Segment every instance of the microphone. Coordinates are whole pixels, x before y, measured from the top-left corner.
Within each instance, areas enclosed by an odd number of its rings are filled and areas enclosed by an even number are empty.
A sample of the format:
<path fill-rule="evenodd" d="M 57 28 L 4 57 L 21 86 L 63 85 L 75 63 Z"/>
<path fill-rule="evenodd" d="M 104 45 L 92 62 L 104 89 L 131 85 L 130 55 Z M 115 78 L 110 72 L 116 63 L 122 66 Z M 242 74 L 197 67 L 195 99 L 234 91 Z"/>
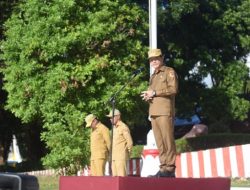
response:
<path fill-rule="evenodd" d="M 143 71 L 144 71 L 144 67 L 141 67 L 133 72 L 133 76 L 136 76 L 137 75 Z"/>

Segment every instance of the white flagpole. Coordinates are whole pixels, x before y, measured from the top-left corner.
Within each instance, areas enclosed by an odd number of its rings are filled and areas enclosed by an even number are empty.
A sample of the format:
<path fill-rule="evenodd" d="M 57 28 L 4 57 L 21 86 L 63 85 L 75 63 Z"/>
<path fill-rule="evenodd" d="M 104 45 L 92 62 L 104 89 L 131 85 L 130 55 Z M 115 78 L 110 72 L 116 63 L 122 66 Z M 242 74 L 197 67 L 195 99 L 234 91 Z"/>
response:
<path fill-rule="evenodd" d="M 157 47 L 157 0 L 149 0 L 149 48 L 152 49 L 158 48 Z M 153 69 L 154 68 L 150 67 L 150 76 L 153 72 Z"/>

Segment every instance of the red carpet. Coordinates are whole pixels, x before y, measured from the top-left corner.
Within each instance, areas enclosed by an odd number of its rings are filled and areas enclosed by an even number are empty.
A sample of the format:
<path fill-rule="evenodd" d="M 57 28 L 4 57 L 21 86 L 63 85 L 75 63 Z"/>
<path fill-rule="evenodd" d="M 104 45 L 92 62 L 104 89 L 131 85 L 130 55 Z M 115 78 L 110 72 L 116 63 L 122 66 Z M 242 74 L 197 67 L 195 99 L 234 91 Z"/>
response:
<path fill-rule="evenodd" d="M 167 178 L 153 178 L 131 177 L 96 177 L 74 176 L 61 176 L 60 179 L 60 190 L 230 190 L 230 178 L 173 178 L 175 179 Z"/>

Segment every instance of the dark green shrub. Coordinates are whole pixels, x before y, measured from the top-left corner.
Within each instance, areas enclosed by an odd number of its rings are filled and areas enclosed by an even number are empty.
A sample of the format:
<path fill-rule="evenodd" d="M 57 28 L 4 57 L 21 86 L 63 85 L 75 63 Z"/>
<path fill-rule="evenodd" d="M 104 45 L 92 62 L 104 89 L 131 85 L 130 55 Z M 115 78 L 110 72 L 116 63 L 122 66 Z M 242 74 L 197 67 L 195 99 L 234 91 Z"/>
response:
<path fill-rule="evenodd" d="M 43 170 L 44 168 L 41 162 L 25 161 L 24 161 L 20 163 L 6 164 L 2 166 L 0 166 L 0 171 L 5 172 L 22 172 L 38 170 Z"/>
<path fill-rule="evenodd" d="M 130 157 L 133 158 L 140 158 L 143 150 L 144 145 L 135 145 L 132 150 Z"/>
<path fill-rule="evenodd" d="M 180 139 L 176 140 L 176 145 L 177 153 L 188 152 L 202 150 L 210 149 L 214 148 L 231 146 L 236 145 L 246 144 L 250 144 L 250 134 L 238 134 L 224 133 L 221 133 L 217 134 L 211 134 L 203 136 L 193 138 L 185 139 Z M 140 158 L 143 150 L 143 145 L 137 145 L 135 146 L 134 146 L 131 154 L 131 158 Z"/>
<path fill-rule="evenodd" d="M 210 149 L 214 148 L 231 146 L 235 145 L 248 144 L 250 143 L 250 134 L 238 134 L 224 133 L 220 133 L 218 134 L 211 134 L 203 136 L 193 138 L 185 139 L 180 139 L 176 140 L 176 144 L 177 150 L 178 153 L 194 151 L 201 150 Z"/>

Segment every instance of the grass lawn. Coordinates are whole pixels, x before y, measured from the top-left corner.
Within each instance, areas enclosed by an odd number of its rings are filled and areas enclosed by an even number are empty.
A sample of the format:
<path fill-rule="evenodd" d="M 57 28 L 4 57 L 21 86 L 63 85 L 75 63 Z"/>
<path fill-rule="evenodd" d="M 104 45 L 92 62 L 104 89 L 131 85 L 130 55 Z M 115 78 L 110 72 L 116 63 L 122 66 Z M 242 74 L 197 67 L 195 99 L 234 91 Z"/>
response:
<path fill-rule="evenodd" d="M 59 190 L 59 177 L 57 176 L 38 176 L 39 183 L 40 189 L 41 190 Z M 232 179 L 231 182 L 231 186 L 234 187 L 250 187 L 250 179 Z"/>
<path fill-rule="evenodd" d="M 57 176 L 38 176 L 39 186 L 40 187 L 39 190 L 59 190 L 59 177 Z"/>
<path fill-rule="evenodd" d="M 231 182 L 231 186 L 234 187 L 250 187 L 250 178 L 246 179 L 232 179 Z"/>

